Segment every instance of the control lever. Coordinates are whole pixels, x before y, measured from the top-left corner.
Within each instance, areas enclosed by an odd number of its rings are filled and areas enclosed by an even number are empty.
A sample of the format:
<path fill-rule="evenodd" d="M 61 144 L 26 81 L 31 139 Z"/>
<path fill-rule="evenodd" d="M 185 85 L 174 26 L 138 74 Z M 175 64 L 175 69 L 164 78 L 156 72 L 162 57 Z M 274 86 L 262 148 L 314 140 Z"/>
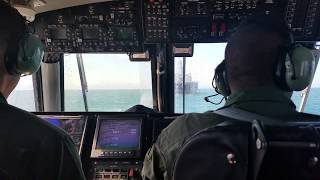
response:
<path fill-rule="evenodd" d="M 128 180 L 142 180 L 142 178 L 138 170 L 139 169 L 131 169 L 133 168 L 129 169 L 128 174 Z"/>

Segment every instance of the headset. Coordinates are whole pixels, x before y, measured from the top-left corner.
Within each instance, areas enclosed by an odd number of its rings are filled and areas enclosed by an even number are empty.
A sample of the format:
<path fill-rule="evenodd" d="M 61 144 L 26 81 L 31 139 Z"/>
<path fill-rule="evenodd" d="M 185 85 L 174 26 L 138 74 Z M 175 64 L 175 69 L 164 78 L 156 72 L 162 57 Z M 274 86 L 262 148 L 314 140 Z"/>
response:
<path fill-rule="evenodd" d="M 278 58 L 274 67 L 273 78 L 276 84 L 281 90 L 289 92 L 294 91 L 300 91 L 304 89 L 311 83 L 316 67 L 316 62 L 313 53 L 307 48 L 302 45 L 295 42 L 291 31 L 288 25 L 285 23 L 286 30 L 280 29 L 277 26 L 273 21 L 275 20 L 273 16 L 264 14 L 263 15 L 259 14 L 260 15 L 255 15 L 248 18 L 239 26 L 242 27 L 249 25 L 258 25 L 272 30 L 278 32 L 288 40 L 285 45 L 280 47 L 279 52 Z M 228 97 L 231 93 L 229 85 L 227 76 L 226 61 L 224 60 L 216 67 L 213 82 L 213 86 L 216 92 L 224 96 L 224 97 Z"/>
<path fill-rule="evenodd" d="M 34 35 L 29 32 L 28 33 L 28 29 L 25 18 L 21 16 L 19 12 L 8 4 L 0 0 L 0 8 L 5 10 L 6 12 L 10 11 L 10 14 L 16 14 L 23 24 L 24 27 L 20 33 L 8 38 L 7 41 L 7 46 L 4 58 L 5 66 L 9 74 L 18 76 L 25 75 L 29 75 L 35 72 L 39 69 L 41 63 L 44 56 L 44 47 L 40 39 Z"/>

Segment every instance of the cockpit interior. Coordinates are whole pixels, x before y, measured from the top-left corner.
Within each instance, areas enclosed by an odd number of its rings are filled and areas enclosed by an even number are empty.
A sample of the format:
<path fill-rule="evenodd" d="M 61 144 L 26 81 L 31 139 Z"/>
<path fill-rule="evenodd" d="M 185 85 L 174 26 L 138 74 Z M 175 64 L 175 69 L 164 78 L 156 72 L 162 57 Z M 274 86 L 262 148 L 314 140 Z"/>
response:
<path fill-rule="evenodd" d="M 79 0 L 75 1 L 53 0 L 8 0 L 29 22 L 28 27 L 41 39 L 45 48 L 45 55 L 40 70 L 32 76 L 23 77 L 17 88 L 8 99 L 9 103 L 33 113 L 67 132 L 71 137 L 81 158 L 84 172 L 88 180 L 136 180 L 141 179 L 140 175 L 145 155 L 163 129 L 169 125 L 175 118 L 185 113 L 215 110 L 224 104 L 223 96 L 210 96 L 215 93 L 211 85 L 215 67 L 223 60 L 226 43 L 230 34 L 234 32 L 242 19 L 256 12 L 272 13 L 277 12 L 280 18 L 286 19 L 293 33 L 295 40 L 312 49 L 318 62 L 319 57 L 320 25 L 320 0 L 120 0 Z M 320 116 L 320 66 L 318 65 L 312 84 L 302 91 L 293 93 L 292 99 L 300 111 Z"/>

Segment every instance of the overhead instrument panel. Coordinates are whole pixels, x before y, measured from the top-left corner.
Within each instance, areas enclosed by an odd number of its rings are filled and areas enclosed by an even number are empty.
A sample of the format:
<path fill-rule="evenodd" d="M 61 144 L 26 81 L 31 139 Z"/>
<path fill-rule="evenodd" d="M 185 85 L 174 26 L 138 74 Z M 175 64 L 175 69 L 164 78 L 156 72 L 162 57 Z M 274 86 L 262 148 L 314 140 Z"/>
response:
<path fill-rule="evenodd" d="M 169 32 L 170 6 L 171 0 L 143 0 L 144 2 L 144 15 L 145 37 L 145 43 L 156 43 L 165 42 L 169 40 Z"/>
<path fill-rule="evenodd" d="M 142 27 L 140 18 L 141 18 L 139 1 L 131 0 L 127 1 L 120 1 L 86 5 L 64 9 L 46 13 L 40 14 L 36 17 L 37 31 L 40 34 L 44 41 L 46 46 L 46 52 L 86 53 L 95 52 L 133 52 L 142 51 Z"/>
<path fill-rule="evenodd" d="M 286 19 L 288 22 L 293 32 L 296 39 L 302 41 L 315 41 L 320 39 L 319 29 L 320 1 L 318 0 L 307 0 L 303 1 L 299 0 L 288 0 L 288 3 L 286 9 Z"/>
<path fill-rule="evenodd" d="M 244 18 L 256 12 L 278 13 L 280 18 L 286 19 L 292 30 L 296 40 L 301 41 L 316 41 L 320 39 L 319 23 L 320 9 L 320 0 L 206 0 L 122 0 L 120 1 L 111 1 L 68 8 L 40 14 L 36 16 L 36 30 L 45 43 L 47 52 L 81 53 L 100 52 L 139 52 L 143 51 L 143 44 L 172 43 L 199 43 L 226 42 L 230 35 Z"/>
<path fill-rule="evenodd" d="M 179 43 L 198 42 L 221 42 L 225 41 L 227 36 L 231 33 L 241 20 L 251 14 L 255 11 L 257 7 L 256 0 L 199 0 L 195 1 L 191 0 L 174 0 L 174 11 L 172 19 L 172 40 Z"/>
<path fill-rule="evenodd" d="M 227 38 L 236 28 L 242 19 L 256 12 L 273 13 L 278 13 L 279 17 L 287 20 L 289 25 L 292 29 L 295 39 L 299 41 L 315 41 L 320 39 L 319 26 L 317 22 L 319 22 L 320 4 L 320 0 L 308 0 L 304 1 L 296 0 L 288 0 L 284 1 L 280 0 L 195 0 L 175 0 L 174 2 L 171 20 L 171 38 L 173 42 L 180 43 L 213 42 L 225 42 Z"/>

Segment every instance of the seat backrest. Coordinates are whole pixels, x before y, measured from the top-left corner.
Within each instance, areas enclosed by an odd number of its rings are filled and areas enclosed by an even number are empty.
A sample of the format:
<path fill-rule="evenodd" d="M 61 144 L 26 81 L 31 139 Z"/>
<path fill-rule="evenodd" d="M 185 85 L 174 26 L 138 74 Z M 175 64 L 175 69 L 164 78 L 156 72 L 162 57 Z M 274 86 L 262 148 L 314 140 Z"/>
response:
<path fill-rule="evenodd" d="M 275 125 L 265 125 L 261 126 L 257 121 L 251 123 L 247 122 L 231 121 L 216 126 L 205 129 L 199 132 L 186 141 L 179 153 L 175 164 L 173 176 L 174 180 L 246 180 L 269 180 L 273 179 L 290 180 L 320 180 L 320 122 L 306 122 L 282 123 Z"/>
<path fill-rule="evenodd" d="M 257 179 L 262 180 L 278 179 L 285 180 L 320 180 L 320 122 L 297 122 L 293 123 L 287 123 L 282 125 L 266 126 L 262 129 L 266 140 L 265 145 L 260 150 L 258 149 L 254 152 L 264 151 L 264 156 L 263 161 L 261 164 Z"/>
<path fill-rule="evenodd" d="M 176 180 L 223 180 L 228 179 L 246 180 L 248 168 L 248 155 L 249 139 L 248 132 L 251 126 L 246 123 L 236 124 L 220 125 L 209 128 L 199 132 L 186 142 L 180 152 L 175 164 L 173 179 Z"/>

